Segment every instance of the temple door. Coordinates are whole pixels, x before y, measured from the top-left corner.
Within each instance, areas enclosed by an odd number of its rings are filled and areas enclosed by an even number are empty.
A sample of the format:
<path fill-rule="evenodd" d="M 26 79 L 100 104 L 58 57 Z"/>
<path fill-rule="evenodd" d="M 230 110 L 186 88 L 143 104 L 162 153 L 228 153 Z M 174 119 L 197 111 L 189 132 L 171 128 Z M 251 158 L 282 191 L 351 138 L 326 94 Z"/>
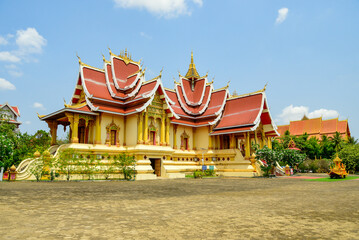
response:
<path fill-rule="evenodd" d="M 85 128 L 86 127 L 82 126 L 78 128 L 79 138 L 79 143 L 85 143 Z"/>

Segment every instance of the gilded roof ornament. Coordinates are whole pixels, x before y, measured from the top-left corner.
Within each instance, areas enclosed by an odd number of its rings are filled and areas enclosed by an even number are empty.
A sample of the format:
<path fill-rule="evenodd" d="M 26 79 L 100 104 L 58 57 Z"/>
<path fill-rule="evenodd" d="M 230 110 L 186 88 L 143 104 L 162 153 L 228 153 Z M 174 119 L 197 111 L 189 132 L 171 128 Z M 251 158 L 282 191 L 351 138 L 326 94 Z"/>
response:
<path fill-rule="evenodd" d="M 190 79 L 199 79 L 200 77 L 200 76 L 197 71 L 193 60 L 193 50 L 191 53 L 191 62 L 189 66 L 189 68 L 185 76 L 185 78 Z"/>
<path fill-rule="evenodd" d="M 110 61 L 106 60 L 104 54 L 102 54 L 103 58 L 103 62 L 111 64 L 110 63 Z"/>

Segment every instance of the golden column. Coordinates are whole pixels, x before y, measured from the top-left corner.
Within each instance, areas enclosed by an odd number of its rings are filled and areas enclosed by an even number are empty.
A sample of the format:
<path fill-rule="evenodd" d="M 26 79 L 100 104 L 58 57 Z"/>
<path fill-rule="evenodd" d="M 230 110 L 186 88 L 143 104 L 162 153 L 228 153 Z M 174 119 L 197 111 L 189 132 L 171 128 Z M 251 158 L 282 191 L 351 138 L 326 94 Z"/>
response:
<path fill-rule="evenodd" d="M 170 144 L 170 119 L 167 115 L 166 122 L 166 145 L 169 146 Z"/>
<path fill-rule="evenodd" d="M 128 117 L 124 116 L 124 132 L 123 130 L 124 133 L 123 146 L 126 146 L 126 131 L 127 133 L 126 129 L 127 123 L 127 118 Z M 117 136 L 118 142 L 119 140 L 119 136 Z"/>
<path fill-rule="evenodd" d="M 176 149 L 177 149 L 177 133 L 176 135 L 177 131 L 177 125 L 174 124 L 173 127 L 173 148 Z"/>
<path fill-rule="evenodd" d="M 89 138 L 89 143 L 93 144 L 94 140 L 93 142 L 93 133 L 94 129 L 93 125 L 94 127 L 93 121 L 89 121 L 89 129 L 88 133 L 89 135 L 88 140 Z"/>
<path fill-rule="evenodd" d="M 101 123 L 100 125 L 101 121 L 101 117 L 100 113 L 97 117 L 96 115 L 95 128 L 96 133 L 95 136 L 95 144 L 101 144 Z"/>
<path fill-rule="evenodd" d="M 212 140 L 212 136 L 210 135 L 211 131 L 211 126 L 208 126 L 209 139 L 208 140 L 208 149 L 213 149 Z"/>
<path fill-rule="evenodd" d="M 73 123 L 72 136 L 72 143 L 77 143 L 79 142 L 78 135 L 78 130 L 79 118 L 79 114 L 74 113 Z"/>
<path fill-rule="evenodd" d="M 266 139 L 264 131 L 262 129 L 262 133 L 261 131 L 262 135 L 261 134 L 262 141 L 262 149 L 266 144 Z"/>
<path fill-rule="evenodd" d="M 268 139 L 267 142 L 268 148 L 271 149 L 272 149 L 272 146 L 271 137 L 266 138 Z"/>
<path fill-rule="evenodd" d="M 145 145 L 146 144 L 148 143 L 148 116 L 147 109 L 145 113 L 144 111 L 145 117 L 145 119 L 144 126 L 145 124 L 144 129 L 144 137 L 143 141 Z"/>
<path fill-rule="evenodd" d="M 257 132 L 257 128 L 254 132 L 255 136 L 255 143 L 258 144 L 258 139 Z"/>
<path fill-rule="evenodd" d="M 50 128 L 51 140 L 51 145 L 56 145 L 57 131 L 57 129 L 58 125 L 56 120 L 52 121 L 48 121 L 47 123 L 49 128 Z"/>
<path fill-rule="evenodd" d="M 160 143 L 161 145 L 165 145 L 165 115 L 163 112 L 161 119 L 161 130 Z"/>
<path fill-rule="evenodd" d="M 216 140 L 216 149 L 220 149 L 221 148 L 220 139 L 220 135 L 217 135 Z"/>
<path fill-rule="evenodd" d="M 245 152 L 245 158 L 249 159 L 250 157 L 250 152 L 251 148 L 250 144 L 251 146 L 250 139 L 250 133 L 248 132 L 246 133 L 246 137 Z"/>
<path fill-rule="evenodd" d="M 137 143 L 140 144 L 144 143 L 143 142 L 143 127 L 142 129 L 143 125 L 143 113 L 141 113 L 143 112 L 139 113 L 138 118 L 138 139 Z"/>
<path fill-rule="evenodd" d="M 192 149 L 195 150 L 196 150 L 196 140 L 195 142 L 196 136 L 196 128 L 193 128 L 192 134 L 193 136 L 193 142 L 192 140 L 193 145 Z"/>
<path fill-rule="evenodd" d="M 230 149 L 234 149 L 235 147 L 235 139 L 234 134 L 231 134 L 230 137 Z"/>

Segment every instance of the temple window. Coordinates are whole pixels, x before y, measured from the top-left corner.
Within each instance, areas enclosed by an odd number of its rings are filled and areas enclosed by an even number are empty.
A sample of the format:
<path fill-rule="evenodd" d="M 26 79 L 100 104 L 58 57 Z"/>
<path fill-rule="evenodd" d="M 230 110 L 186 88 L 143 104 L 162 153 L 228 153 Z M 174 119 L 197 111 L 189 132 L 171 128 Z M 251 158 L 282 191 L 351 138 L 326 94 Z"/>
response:
<path fill-rule="evenodd" d="M 117 133 L 116 135 L 117 131 L 115 130 L 111 130 L 111 135 L 110 133 L 111 137 L 111 145 L 116 145 L 116 137 Z"/>
<path fill-rule="evenodd" d="M 181 136 L 181 149 L 184 150 L 189 150 L 189 135 L 184 131 Z"/>
<path fill-rule="evenodd" d="M 106 144 L 114 146 L 119 146 L 119 134 L 120 128 L 112 121 L 113 122 L 106 126 L 106 134 L 107 132 L 106 140 Z"/>

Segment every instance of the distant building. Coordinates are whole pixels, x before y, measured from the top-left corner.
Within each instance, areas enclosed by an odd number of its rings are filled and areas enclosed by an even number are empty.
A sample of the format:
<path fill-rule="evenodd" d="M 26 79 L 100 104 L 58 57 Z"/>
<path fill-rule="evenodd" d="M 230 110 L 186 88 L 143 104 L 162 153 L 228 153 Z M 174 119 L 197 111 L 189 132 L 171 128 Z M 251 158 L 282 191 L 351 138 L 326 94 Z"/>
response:
<path fill-rule="evenodd" d="M 17 129 L 21 123 L 21 122 L 18 121 L 17 118 L 20 117 L 20 112 L 18 107 L 16 106 L 11 106 L 7 103 L 6 103 L 2 105 L 0 103 L 0 120 L 3 121 L 7 121 L 8 123 L 16 125 Z"/>
<path fill-rule="evenodd" d="M 348 120 L 339 121 L 338 118 L 327 120 L 323 120 L 322 117 L 318 118 L 309 119 L 305 114 L 302 119 L 297 121 L 290 121 L 290 125 L 284 125 L 278 126 L 277 130 L 282 137 L 288 129 L 291 135 L 298 136 L 302 135 L 306 133 L 311 137 L 315 137 L 321 140 L 321 136 L 325 135 L 328 137 L 334 136 L 336 132 L 339 132 L 342 138 L 346 139 L 351 136 L 348 124 Z"/>

